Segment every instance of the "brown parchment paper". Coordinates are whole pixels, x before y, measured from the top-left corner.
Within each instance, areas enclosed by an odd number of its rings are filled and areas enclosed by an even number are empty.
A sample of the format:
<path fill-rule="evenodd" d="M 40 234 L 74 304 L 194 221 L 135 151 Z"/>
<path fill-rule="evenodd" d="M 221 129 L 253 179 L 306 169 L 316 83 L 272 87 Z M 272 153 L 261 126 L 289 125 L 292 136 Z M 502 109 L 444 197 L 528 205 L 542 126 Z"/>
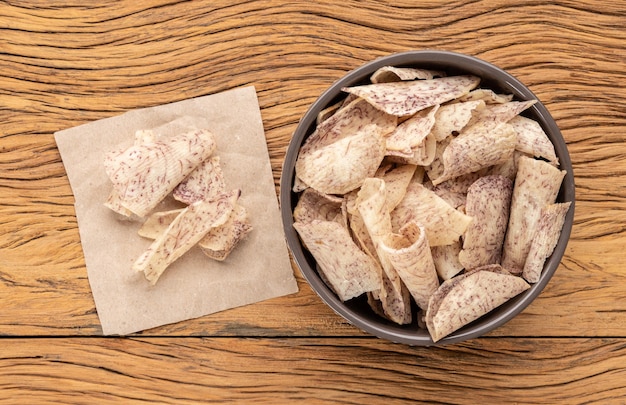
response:
<path fill-rule="evenodd" d="M 75 207 L 88 277 L 104 335 L 122 335 L 202 316 L 227 309 L 297 292 L 298 288 L 292 270 L 284 236 L 259 106 L 254 87 L 245 87 L 216 94 L 155 107 L 136 110 L 55 133 L 55 137 L 75 198 Z M 212 261 L 197 248 L 193 248 L 169 267 L 154 287 L 149 284 L 142 273 L 135 273 L 130 266 L 152 242 L 136 235 L 141 223 L 121 220 L 103 204 L 111 188 L 102 164 L 106 153 L 121 144 L 131 146 L 136 129 L 152 129 L 159 135 L 168 135 L 193 128 L 207 128 L 216 135 L 217 148 L 213 155 L 219 155 L 227 189 L 241 189 L 240 204 L 248 209 L 253 231 L 236 248 L 224 262 Z"/>

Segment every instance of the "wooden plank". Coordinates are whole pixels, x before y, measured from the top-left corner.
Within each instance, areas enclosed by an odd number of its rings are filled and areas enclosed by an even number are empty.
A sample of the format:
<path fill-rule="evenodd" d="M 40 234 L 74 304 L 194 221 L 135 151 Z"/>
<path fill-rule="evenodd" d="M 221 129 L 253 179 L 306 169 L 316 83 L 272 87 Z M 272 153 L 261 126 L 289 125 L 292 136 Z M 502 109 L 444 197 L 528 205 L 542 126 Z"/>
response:
<path fill-rule="evenodd" d="M 448 347 L 422 348 L 389 343 L 376 339 L 318 339 L 154 338 L 132 339 L 101 338 L 4 339 L 0 348 L 0 403 L 146 403 L 216 403 L 220 402 L 281 404 L 297 402 L 328 404 L 382 403 L 399 404 L 408 402 L 452 404 L 507 403 L 557 404 L 622 403 L 626 400 L 626 339 L 480 339 Z"/>
<path fill-rule="evenodd" d="M 511 71 L 530 86 L 558 120 L 572 155 L 577 184 L 576 224 L 561 268 L 541 297 L 517 318 L 492 334 L 499 336 L 626 336 L 624 222 L 626 162 L 622 147 L 626 127 L 623 62 L 625 58 L 624 5 L 562 0 L 548 4 L 515 4 L 487 2 L 348 2 L 320 1 L 314 5 L 254 0 L 238 2 L 124 2 L 109 6 L 83 5 L 83 1 L 67 1 L 58 9 L 33 0 L 0 6 L 0 186 L 0 335 L 88 335 L 101 334 L 82 258 L 71 192 L 53 137 L 52 132 L 133 109 L 166 103 L 251 84 L 257 87 L 275 179 L 278 183 L 283 154 L 300 117 L 323 90 L 344 73 L 377 56 L 410 49 L 445 49 L 476 55 Z M 149 331 L 152 335 L 271 336 L 361 335 L 356 330 L 324 306 L 299 275 L 300 294 Z"/>

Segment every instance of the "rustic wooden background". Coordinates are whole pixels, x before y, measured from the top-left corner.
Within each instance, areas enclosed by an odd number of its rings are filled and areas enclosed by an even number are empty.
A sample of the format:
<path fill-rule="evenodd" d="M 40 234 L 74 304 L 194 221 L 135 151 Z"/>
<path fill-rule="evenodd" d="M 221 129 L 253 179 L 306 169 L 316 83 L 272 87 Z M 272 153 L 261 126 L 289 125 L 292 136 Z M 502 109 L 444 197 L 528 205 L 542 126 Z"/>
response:
<path fill-rule="evenodd" d="M 232 401 L 242 403 L 402 403 L 410 401 L 436 403 L 626 403 L 626 23 L 626 2 L 593 0 L 525 1 L 484 0 L 448 1 L 213 1 L 141 0 L 112 2 L 17 0 L 0 2 L 0 403 L 92 403 L 125 402 L 178 403 Z M 339 77 L 373 58 L 400 51 L 423 49 L 449 50 L 474 55 L 506 69 L 527 84 L 555 116 L 572 155 L 577 189 L 575 225 L 562 265 L 540 297 L 517 318 L 486 336 L 456 345 L 433 348 L 408 347 L 373 338 L 352 327 L 327 308 L 296 272 L 301 292 L 297 294 L 121 338 L 102 337 L 81 250 L 71 190 L 52 134 L 56 131 L 128 111 L 249 85 L 257 88 L 277 188 L 282 159 L 297 122 L 317 96 Z"/>

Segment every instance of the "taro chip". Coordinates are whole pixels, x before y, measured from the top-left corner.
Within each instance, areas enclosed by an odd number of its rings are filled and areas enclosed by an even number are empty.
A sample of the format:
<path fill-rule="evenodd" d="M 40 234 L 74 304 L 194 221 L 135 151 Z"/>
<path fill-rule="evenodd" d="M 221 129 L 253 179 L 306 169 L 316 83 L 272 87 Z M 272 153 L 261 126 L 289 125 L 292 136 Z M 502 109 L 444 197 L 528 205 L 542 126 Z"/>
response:
<path fill-rule="evenodd" d="M 472 219 L 450 206 L 447 202 L 425 187 L 421 184 L 416 183 L 412 183 L 408 186 L 406 196 L 395 209 L 391 212 L 391 221 L 393 230 L 398 230 L 406 224 L 410 222 L 415 222 L 421 225 L 425 228 L 430 247 L 450 244 L 458 241 L 460 236 L 464 233 Z"/>
<path fill-rule="evenodd" d="M 297 222 L 293 225 L 306 247 L 315 259 L 324 278 L 329 284 L 330 288 L 337 294 L 343 302 L 369 291 L 378 290 L 382 287 L 376 262 L 357 247 L 352 241 L 348 231 L 342 224 L 332 221 L 313 220 L 307 223 Z"/>
<path fill-rule="evenodd" d="M 365 178 L 373 176 L 384 158 L 385 150 L 385 143 L 384 136 L 395 129 L 396 123 L 396 118 L 377 110 L 362 100 L 356 100 L 326 121 L 309 137 L 301 149 L 296 164 L 296 174 L 302 182 L 324 194 L 344 194 L 359 187 Z"/>
<path fill-rule="evenodd" d="M 529 118 L 522 116 L 516 116 L 509 121 L 516 133 L 517 139 L 516 150 L 531 156 L 543 158 L 555 166 L 558 166 L 558 159 L 555 152 L 554 146 L 538 122 Z"/>
<path fill-rule="evenodd" d="M 212 199 L 225 191 L 225 184 L 220 164 L 220 160 L 219 156 L 215 156 L 204 161 L 183 180 L 173 191 L 172 195 L 175 199 L 188 205 L 201 200 Z"/>
<path fill-rule="evenodd" d="M 441 141 L 449 136 L 456 135 L 469 123 L 476 111 L 480 111 L 485 105 L 484 101 L 479 100 L 477 101 L 471 101 L 460 103 L 454 103 L 441 106 L 435 115 L 435 121 L 431 133 L 437 141 Z"/>
<path fill-rule="evenodd" d="M 463 248 L 459 254 L 459 261 L 467 270 L 490 264 L 499 264 L 501 259 L 501 252 L 508 222 L 510 203 L 513 185 L 510 179 L 500 176 L 486 176 L 480 178 L 469 187 L 465 208 L 465 213 L 473 218 L 464 235 L 463 242 Z"/>
<path fill-rule="evenodd" d="M 512 101 L 501 104 L 495 104 L 487 105 L 474 116 L 468 125 L 472 125 L 482 121 L 508 122 L 519 114 L 533 105 L 538 101 L 536 100 L 529 100 L 525 101 Z"/>
<path fill-rule="evenodd" d="M 444 77 L 447 75 L 442 71 L 414 68 L 407 68 L 388 66 L 384 66 L 372 74 L 370 81 L 373 83 L 384 83 L 419 79 L 423 80 L 430 79 L 437 77 Z"/>
<path fill-rule="evenodd" d="M 529 288 L 529 284 L 522 278 L 511 274 L 504 270 L 498 265 L 490 265 L 479 268 L 443 282 L 437 291 L 431 296 L 426 315 L 426 325 L 433 341 L 437 342 L 448 335 L 486 314 Z"/>
<path fill-rule="evenodd" d="M 110 153 L 105 157 L 104 165 L 107 174 L 113 184 L 114 192 L 118 195 L 121 206 L 140 217 L 144 217 L 190 173 L 202 162 L 209 157 L 216 147 L 215 139 L 212 133 L 206 130 L 196 130 L 187 133 L 152 142 L 136 144 L 124 150 Z"/>
<path fill-rule="evenodd" d="M 431 180 L 436 185 L 459 176 L 471 173 L 487 167 L 501 163 L 511 158 L 515 149 L 516 141 L 516 133 L 509 124 L 495 121 L 481 121 L 467 128 L 458 136 L 452 139 L 443 152 L 442 159 L 444 169 L 442 175 Z"/>
<path fill-rule="evenodd" d="M 401 165 L 391 170 L 380 176 L 384 180 L 387 194 L 387 207 L 389 210 L 393 210 L 405 196 L 407 188 L 414 176 L 417 168 L 415 165 L 405 164 L 407 165 Z"/>
<path fill-rule="evenodd" d="M 466 95 L 459 98 L 458 101 L 461 102 L 478 101 L 482 101 L 487 104 L 503 104 L 512 101 L 514 95 L 510 94 L 499 94 L 490 89 L 479 88 L 471 91 Z"/>
<path fill-rule="evenodd" d="M 372 241 L 376 253 L 383 270 L 383 288 L 381 292 L 381 302 L 388 318 L 399 324 L 405 324 L 410 322 L 412 317 L 409 296 L 406 288 L 382 247 L 387 236 L 392 233 L 390 215 L 386 203 L 386 190 L 384 180 L 376 178 L 369 178 L 364 181 L 358 194 L 356 204 L 366 229 Z"/>
<path fill-rule="evenodd" d="M 435 122 L 435 114 L 439 108 L 437 104 L 435 107 L 420 111 L 407 120 L 401 123 L 386 139 L 386 154 L 404 163 L 418 165 L 428 165 L 434 160 L 436 151 L 436 140 L 431 134 L 431 130 Z"/>
<path fill-rule="evenodd" d="M 335 197 L 322 194 L 311 188 L 307 188 L 300 196 L 293 213 L 294 220 L 297 222 L 310 222 L 316 219 L 331 221 L 337 221 L 342 222 L 342 208 L 343 198 Z"/>
<path fill-rule="evenodd" d="M 382 249 L 385 253 L 419 307 L 426 310 L 430 296 L 436 291 L 439 285 L 438 276 L 424 229 L 415 222 L 411 222 L 401 228 L 399 234 L 390 234 L 383 241 Z"/>
<path fill-rule="evenodd" d="M 236 203 L 229 218 L 223 225 L 213 228 L 199 241 L 198 245 L 203 253 L 210 258 L 219 261 L 224 261 L 234 249 L 253 229 L 249 220 L 248 211 L 242 206 Z"/>
<path fill-rule="evenodd" d="M 531 243 L 530 249 L 524 266 L 522 276 L 530 283 L 534 283 L 538 282 L 542 271 L 545 260 L 551 255 L 559 239 L 571 202 L 565 203 L 556 203 L 544 207 L 538 222 L 536 231 Z"/>
<path fill-rule="evenodd" d="M 391 115 L 400 116 L 412 115 L 423 109 L 447 102 L 468 93 L 478 85 L 480 81 L 479 77 L 468 75 L 454 76 L 424 80 L 405 81 L 386 83 L 380 83 L 343 88 L 342 90 L 362 98 L 366 100 L 377 108 Z"/>
<path fill-rule="evenodd" d="M 532 243 L 542 211 L 544 207 L 555 202 L 557 195 L 566 172 L 558 169 L 546 162 L 526 157 L 520 157 L 518 164 L 518 169 L 512 196 L 508 227 L 503 247 L 502 260 L 503 267 L 515 274 L 521 274 Z"/>
<path fill-rule="evenodd" d="M 185 208 L 166 229 L 135 262 L 132 267 L 136 271 L 143 272 L 147 280 L 154 285 L 167 267 L 200 241 L 210 230 L 225 223 L 228 219 L 239 196 L 240 192 L 238 190 L 219 195 L 217 199 L 199 201 Z"/>
<path fill-rule="evenodd" d="M 460 273 L 465 267 L 459 262 L 458 257 L 461 250 L 461 245 L 459 240 L 448 245 L 436 246 L 431 247 L 432 255 L 438 275 L 443 280 L 448 280 Z"/>

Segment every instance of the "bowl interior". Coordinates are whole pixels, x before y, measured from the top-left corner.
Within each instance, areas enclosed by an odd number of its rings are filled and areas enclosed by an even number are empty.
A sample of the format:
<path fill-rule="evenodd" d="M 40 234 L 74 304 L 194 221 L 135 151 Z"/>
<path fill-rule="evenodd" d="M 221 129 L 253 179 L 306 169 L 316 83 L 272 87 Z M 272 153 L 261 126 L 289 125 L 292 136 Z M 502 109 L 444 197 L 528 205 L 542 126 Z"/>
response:
<path fill-rule="evenodd" d="M 418 328 L 416 323 L 401 326 L 386 320 L 373 313 L 363 296 L 342 303 L 318 276 L 314 259 L 303 247 L 293 227 L 293 209 L 297 203 L 298 195 L 292 191 L 295 177 L 295 164 L 300 147 L 306 138 L 314 131 L 318 112 L 345 97 L 341 87 L 367 84 L 372 73 L 384 66 L 428 68 L 446 71 L 447 75 L 471 74 L 481 77 L 480 86 L 504 93 L 513 94 L 515 100 L 538 99 L 530 90 L 510 74 L 480 59 L 457 53 L 441 51 L 414 51 L 395 54 L 372 61 L 350 72 L 336 82 L 318 98 L 302 118 L 294 134 L 286 154 L 280 184 L 281 213 L 287 241 L 295 261 L 307 281 L 327 305 L 349 322 L 367 332 L 390 341 L 414 345 L 434 345 L 426 330 Z M 477 320 L 453 333 L 435 344 L 453 343 L 479 336 L 505 323 L 529 305 L 542 291 L 556 270 L 564 253 L 571 232 L 574 210 L 574 180 L 571 162 L 566 144 L 555 122 L 543 104 L 539 101 L 522 114 L 539 122 L 553 143 L 562 168 L 567 171 L 557 198 L 558 202 L 571 201 L 572 205 L 569 211 L 558 243 L 551 257 L 546 261 L 540 280 L 528 290 Z"/>

